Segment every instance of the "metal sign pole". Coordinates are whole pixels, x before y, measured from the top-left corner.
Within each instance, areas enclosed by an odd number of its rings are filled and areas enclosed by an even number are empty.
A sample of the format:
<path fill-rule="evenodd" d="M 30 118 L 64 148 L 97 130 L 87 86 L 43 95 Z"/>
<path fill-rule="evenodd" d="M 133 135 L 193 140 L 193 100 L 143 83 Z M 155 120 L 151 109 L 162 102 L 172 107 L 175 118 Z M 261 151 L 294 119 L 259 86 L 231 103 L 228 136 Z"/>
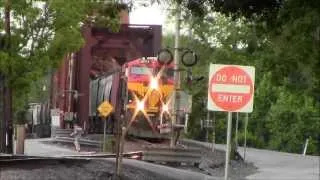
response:
<path fill-rule="evenodd" d="M 238 131 L 239 117 L 239 112 L 237 112 L 236 115 L 236 125 L 235 140 L 235 147 L 236 145 L 235 149 L 237 152 L 238 148 Z"/>
<path fill-rule="evenodd" d="M 230 155 L 231 143 L 230 144 L 231 139 L 231 135 L 232 121 L 232 112 L 228 112 L 228 119 L 227 134 L 227 138 L 226 151 L 225 168 L 225 178 L 223 179 L 228 180 L 228 176 L 229 166 Z"/>
<path fill-rule="evenodd" d="M 210 118 L 210 112 L 208 109 L 207 113 L 207 117 L 206 120 L 207 118 L 206 123 L 206 142 L 209 142 L 209 128 L 210 122 L 209 124 Z"/>
<path fill-rule="evenodd" d="M 214 152 L 215 148 L 215 114 L 213 111 L 213 120 L 212 125 L 213 133 L 212 136 L 213 134 L 212 141 L 212 152 Z"/>
<path fill-rule="evenodd" d="M 246 142 L 247 144 L 246 139 L 247 132 L 248 118 L 248 113 L 246 113 L 245 124 L 244 140 L 244 160 L 245 162 L 246 154 Z"/>

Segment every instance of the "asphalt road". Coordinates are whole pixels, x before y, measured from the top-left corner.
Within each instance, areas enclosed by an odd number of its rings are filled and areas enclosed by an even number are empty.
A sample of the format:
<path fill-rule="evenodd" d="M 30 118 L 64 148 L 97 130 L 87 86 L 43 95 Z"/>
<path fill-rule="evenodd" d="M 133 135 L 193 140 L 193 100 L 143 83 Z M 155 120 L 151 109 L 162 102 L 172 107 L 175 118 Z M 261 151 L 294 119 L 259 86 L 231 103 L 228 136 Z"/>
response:
<path fill-rule="evenodd" d="M 247 148 L 246 153 L 246 161 L 251 162 L 258 168 L 258 172 L 254 174 L 247 176 L 246 179 L 263 180 L 320 180 L 320 156 L 303 156 L 299 154 L 286 153 L 266 150 L 257 149 L 253 148 Z M 225 150 L 225 145 L 216 145 L 215 147 L 221 150 Z M 239 149 L 240 154 L 243 155 L 245 149 L 241 147 Z M 197 141 L 197 142 L 211 147 L 211 144 Z"/>
<path fill-rule="evenodd" d="M 79 153 L 70 149 L 62 147 L 52 145 L 43 143 L 50 140 L 50 138 L 45 138 L 43 139 L 26 139 L 25 144 L 25 153 L 26 155 L 35 156 L 58 156 L 71 155 L 75 155 L 79 154 Z"/>
<path fill-rule="evenodd" d="M 258 173 L 248 176 L 247 179 L 261 179 L 288 180 L 320 180 L 320 167 L 319 165 L 320 161 L 320 157 L 314 156 L 304 156 L 297 154 L 278 152 L 265 150 L 261 150 L 252 148 L 247 148 L 246 155 L 247 160 L 254 163 L 254 165 L 258 167 Z M 245 148 L 240 148 L 240 153 L 243 154 Z"/>

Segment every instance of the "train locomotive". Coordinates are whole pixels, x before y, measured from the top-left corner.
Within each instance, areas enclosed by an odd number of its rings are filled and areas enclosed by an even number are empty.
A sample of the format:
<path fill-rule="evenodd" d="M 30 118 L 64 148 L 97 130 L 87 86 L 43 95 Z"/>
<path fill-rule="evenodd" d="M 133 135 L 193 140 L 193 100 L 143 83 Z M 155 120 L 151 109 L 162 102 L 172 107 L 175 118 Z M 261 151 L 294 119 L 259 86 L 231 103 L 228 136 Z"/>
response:
<path fill-rule="evenodd" d="M 150 57 L 148 58 L 139 58 L 128 62 L 123 65 L 126 73 L 127 99 L 126 109 L 127 109 L 125 118 L 127 126 L 131 126 L 128 130 L 128 134 L 133 136 L 145 138 L 163 138 L 167 136 L 168 131 L 163 131 L 164 127 L 168 127 L 170 120 L 169 108 L 171 104 L 172 93 L 174 89 L 174 67 L 172 63 L 168 64 L 161 64 L 156 57 Z M 113 74 L 103 76 L 91 81 L 90 89 L 91 115 L 91 119 L 99 119 L 99 115 L 96 110 L 100 103 L 104 101 L 110 101 L 111 95 L 112 83 Z M 110 115 L 108 123 L 109 131 L 110 133 L 114 127 L 114 117 Z"/>
<path fill-rule="evenodd" d="M 128 124 L 132 124 L 129 129 L 128 134 L 140 137 L 153 138 L 159 138 L 167 135 L 161 133 L 162 126 L 168 124 L 170 120 L 169 108 L 174 87 L 174 73 L 173 64 L 164 65 L 158 62 L 156 58 L 137 59 L 126 64 L 127 85 L 128 93 L 128 105 L 127 118 Z"/>

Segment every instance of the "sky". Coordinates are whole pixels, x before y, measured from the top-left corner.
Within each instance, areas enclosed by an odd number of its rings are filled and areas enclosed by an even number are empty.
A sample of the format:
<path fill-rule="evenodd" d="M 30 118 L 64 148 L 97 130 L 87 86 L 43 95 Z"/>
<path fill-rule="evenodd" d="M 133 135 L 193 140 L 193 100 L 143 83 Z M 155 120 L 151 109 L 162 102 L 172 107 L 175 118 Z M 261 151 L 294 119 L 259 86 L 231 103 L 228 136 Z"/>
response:
<path fill-rule="evenodd" d="M 155 3 L 151 6 L 146 7 L 140 6 L 133 9 L 130 13 L 130 24 L 143 24 L 158 25 L 162 25 L 162 28 L 164 33 L 173 32 L 173 24 L 168 22 L 167 14 L 168 14 L 167 10 L 165 10 L 165 8 Z"/>

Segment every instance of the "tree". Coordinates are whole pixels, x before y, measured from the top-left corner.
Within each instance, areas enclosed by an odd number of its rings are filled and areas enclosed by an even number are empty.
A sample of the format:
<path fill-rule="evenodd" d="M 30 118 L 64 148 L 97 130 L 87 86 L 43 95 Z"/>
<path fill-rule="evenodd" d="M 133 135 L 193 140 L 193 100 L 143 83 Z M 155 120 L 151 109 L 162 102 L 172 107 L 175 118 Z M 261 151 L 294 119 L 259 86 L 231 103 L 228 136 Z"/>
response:
<path fill-rule="evenodd" d="M 7 109 L 4 120 L 12 127 L 11 104 L 11 99 L 13 96 L 14 112 L 17 112 L 25 107 L 21 100 L 26 98 L 31 83 L 41 77 L 51 69 L 59 65 L 65 54 L 73 52 L 79 49 L 83 43 L 81 32 L 81 27 L 91 25 L 102 26 L 117 30 L 119 22 L 118 11 L 125 6 L 112 3 L 110 4 L 101 4 L 100 1 L 75 0 L 61 1 L 45 1 L 8 0 L 0 2 L 0 8 L 5 10 L 0 12 L 2 16 L 4 14 L 6 18 L 0 20 L 0 31 L 6 30 L 6 33 L 1 36 L 1 41 L 3 46 L 0 52 L 0 70 L 1 74 L 4 78 L 5 91 L 8 99 L 5 102 L 5 109 Z M 3 144 L 3 132 L 0 140 Z M 5 121 L 1 120 L 2 128 Z"/>
<path fill-rule="evenodd" d="M 235 11 L 227 6 L 230 1 L 206 1 L 207 3 L 214 2 L 221 2 L 213 6 L 205 7 L 202 16 L 186 8 L 184 14 L 193 13 L 192 17 L 184 27 L 190 28 L 189 22 L 192 22 L 193 41 L 198 41 L 197 50 L 205 47 L 210 50 L 201 56 L 209 57 L 200 60 L 206 66 L 198 66 L 194 68 L 194 72 L 203 72 L 206 77 L 208 63 L 236 64 L 256 66 L 255 101 L 254 112 L 250 115 L 249 128 L 249 144 L 255 147 L 276 149 L 282 151 L 301 153 L 302 147 L 306 138 L 313 139 L 308 154 L 320 154 L 316 147 L 319 146 L 318 137 L 320 114 L 319 102 L 320 90 L 320 50 L 319 36 L 320 9 L 315 1 L 292 0 L 288 1 L 279 1 L 281 5 L 269 6 L 253 13 L 244 8 Z M 206 100 L 206 88 L 205 83 L 194 91 L 202 98 Z M 198 101 L 194 101 L 193 112 L 199 112 L 203 108 Z M 253 1 L 241 1 L 237 3 L 233 2 L 232 6 L 245 7 L 238 4 Z M 225 126 L 219 126 L 218 132 L 222 130 Z M 217 135 L 217 138 L 224 138 L 224 136 Z M 225 142 L 224 139 L 220 139 L 219 142 Z M 190 132 L 197 132 L 196 128 Z M 195 133 L 193 137 L 199 137 Z M 242 133 L 238 136 L 243 137 Z"/>

